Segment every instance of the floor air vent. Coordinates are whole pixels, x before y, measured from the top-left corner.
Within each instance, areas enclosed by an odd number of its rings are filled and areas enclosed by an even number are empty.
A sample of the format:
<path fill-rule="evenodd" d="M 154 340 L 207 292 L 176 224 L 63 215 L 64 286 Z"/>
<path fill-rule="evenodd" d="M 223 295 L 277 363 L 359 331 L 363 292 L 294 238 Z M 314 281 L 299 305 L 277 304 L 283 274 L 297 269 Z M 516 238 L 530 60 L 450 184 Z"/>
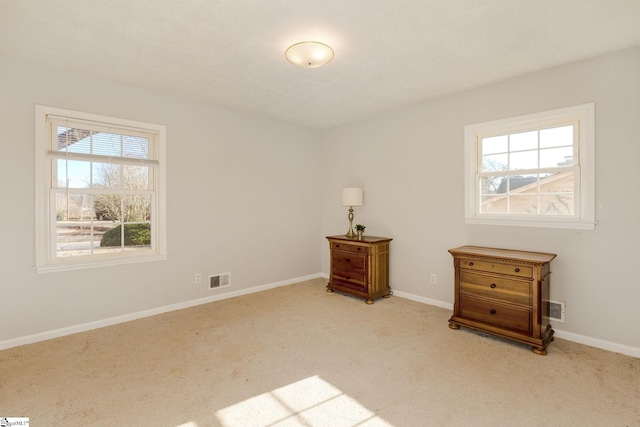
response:
<path fill-rule="evenodd" d="M 225 274 L 214 275 L 209 277 L 209 289 L 213 289 L 217 288 L 230 286 L 230 273 L 223 273 Z"/>
<path fill-rule="evenodd" d="M 546 308 L 545 312 L 548 312 L 549 319 L 560 322 L 565 322 L 565 302 L 549 301 L 545 301 Z"/>

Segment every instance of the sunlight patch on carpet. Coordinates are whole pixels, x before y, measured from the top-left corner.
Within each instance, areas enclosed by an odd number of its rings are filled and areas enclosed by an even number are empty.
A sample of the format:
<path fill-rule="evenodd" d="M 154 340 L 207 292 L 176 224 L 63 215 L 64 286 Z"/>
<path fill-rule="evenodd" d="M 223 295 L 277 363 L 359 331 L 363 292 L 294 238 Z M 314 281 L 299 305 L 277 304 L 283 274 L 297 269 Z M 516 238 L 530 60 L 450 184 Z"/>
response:
<path fill-rule="evenodd" d="M 231 427 L 251 425 L 256 426 L 308 426 L 315 427 L 324 426 L 341 427 L 370 426 L 393 427 L 391 425 L 334 386 L 317 376 L 313 376 L 238 403 L 216 412 L 218 418 L 225 427 Z"/>

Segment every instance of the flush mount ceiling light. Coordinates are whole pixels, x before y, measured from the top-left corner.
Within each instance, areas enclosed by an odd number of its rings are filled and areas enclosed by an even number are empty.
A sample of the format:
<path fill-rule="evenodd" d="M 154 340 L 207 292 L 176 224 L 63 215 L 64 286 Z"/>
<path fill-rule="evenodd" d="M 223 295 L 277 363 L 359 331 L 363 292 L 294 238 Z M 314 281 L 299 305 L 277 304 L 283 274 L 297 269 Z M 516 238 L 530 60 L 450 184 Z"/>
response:
<path fill-rule="evenodd" d="M 285 53 L 286 58 L 292 63 L 307 68 L 315 68 L 326 64 L 332 60 L 334 56 L 334 51 L 326 44 L 314 41 L 305 41 L 294 44 L 287 49 Z"/>

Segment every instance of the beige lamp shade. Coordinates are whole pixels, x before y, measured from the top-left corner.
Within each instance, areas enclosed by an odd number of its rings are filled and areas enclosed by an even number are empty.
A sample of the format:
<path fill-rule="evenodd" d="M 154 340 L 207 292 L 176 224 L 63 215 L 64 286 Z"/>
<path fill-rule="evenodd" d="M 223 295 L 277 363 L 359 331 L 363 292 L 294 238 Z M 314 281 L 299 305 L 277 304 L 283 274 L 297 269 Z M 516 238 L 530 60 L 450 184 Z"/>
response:
<path fill-rule="evenodd" d="M 342 188 L 342 206 L 363 206 L 363 188 Z"/>

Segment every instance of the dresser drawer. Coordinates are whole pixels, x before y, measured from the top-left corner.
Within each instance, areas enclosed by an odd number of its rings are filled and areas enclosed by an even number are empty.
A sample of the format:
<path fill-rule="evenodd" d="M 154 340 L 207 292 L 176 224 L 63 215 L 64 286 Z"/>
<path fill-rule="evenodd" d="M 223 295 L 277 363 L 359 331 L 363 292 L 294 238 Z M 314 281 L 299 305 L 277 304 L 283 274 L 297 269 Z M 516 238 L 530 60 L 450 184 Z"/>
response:
<path fill-rule="evenodd" d="M 365 269 L 366 263 L 366 256 L 361 254 L 338 251 L 331 251 L 331 257 L 332 269 L 344 270 L 351 269 L 359 269 L 361 270 Z"/>
<path fill-rule="evenodd" d="M 532 332 L 532 314 L 531 310 L 524 308 L 502 304 L 496 301 L 486 300 L 465 295 L 460 295 L 460 315 L 466 318 L 482 322 L 486 324 L 529 334 Z"/>
<path fill-rule="evenodd" d="M 332 251 L 335 250 L 341 251 L 352 252 L 362 254 L 368 254 L 370 249 L 366 246 L 360 246 L 354 245 L 335 242 L 331 242 L 330 248 Z"/>
<path fill-rule="evenodd" d="M 532 281 L 510 279 L 503 276 L 492 276 L 484 275 L 462 270 L 460 273 L 460 292 L 502 300 L 508 302 L 519 304 L 528 305 L 532 305 Z"/>
<path fill-rule="evenodd" d="M 529 266 L 509 264 L 472 259 L 460 258 L 460 267 L 462 268 L 486 272 L 493 273 L 504 274 L 527 278 L 533 278 L 533 268 Z"/>

